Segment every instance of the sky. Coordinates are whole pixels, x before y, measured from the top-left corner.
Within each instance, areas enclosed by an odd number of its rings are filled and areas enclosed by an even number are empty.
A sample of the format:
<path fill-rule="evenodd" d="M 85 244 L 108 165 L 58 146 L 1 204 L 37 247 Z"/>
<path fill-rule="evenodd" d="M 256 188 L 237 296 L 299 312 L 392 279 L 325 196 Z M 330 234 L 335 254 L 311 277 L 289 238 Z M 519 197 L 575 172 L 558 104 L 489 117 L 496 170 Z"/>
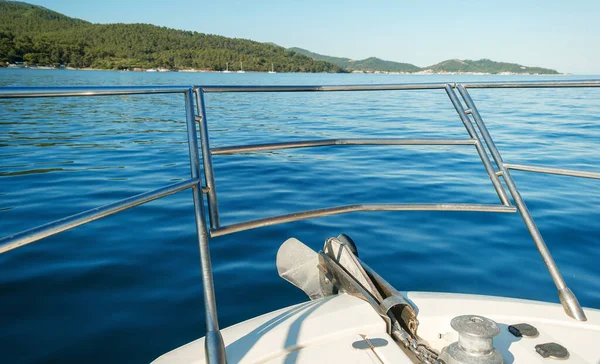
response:
<path fill-rule="evenodd" d="M 284 47 L 301 47 L 324 55 L 361 59 L 373 56 L 387 60 L 410 63 L 420 66 L 427 66 L 449 59 L 487 59 L 551 68 L 564 73 L 600 75 L 600 0 L 504 0 L 500 1 L 424 0 L 385 1 L 373 0 L 255 0 L 239 1 L 199 0 L 24 0 L 58 12 L 95 23 L 149 23 L 172 28 L 275 43 Z"/>

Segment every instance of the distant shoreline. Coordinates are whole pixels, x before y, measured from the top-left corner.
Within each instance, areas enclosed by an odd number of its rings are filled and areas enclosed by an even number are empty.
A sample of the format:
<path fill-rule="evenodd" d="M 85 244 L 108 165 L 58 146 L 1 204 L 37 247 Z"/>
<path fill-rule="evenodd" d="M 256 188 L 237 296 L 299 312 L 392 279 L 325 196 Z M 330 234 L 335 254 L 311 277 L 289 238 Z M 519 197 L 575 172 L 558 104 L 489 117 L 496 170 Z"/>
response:
<path fill-rule="evenodd" d="M 101 71 L 124 72 L 136 72 L 141 73 L 145 72 L 152 73 L 156 72 L 161 73 L 173 72 L 190 73 L 225 73 L 222 71 L 191 69 L 172 70 L 168 69 L 152 69 L 136 68 L 120 70 L 111 69 L 89 68 L 60 67 L 46 66 L 24 66 L 11 64 L 3 68 L 12 69 L 47 70 L 76 71 Z M 446 71 L 436 72 L 429 70 L 414 72 L 398 72 L 376 71 L 371 72 L 367 71 L 354 71 L 345 74 L 373 74 L 396 75 L 488 75 L 511 76 L 550 76 L 573 75 L 569 73 L 548 74 L 532 73 L 525 73 L 503 72 L 495 73 L 473 72 L 450 72 Z M 284 73 L 312 74 L 312 72 L 281 72 Z M 264 71 L 245 71 L 245 73 L 268 73 Z M 237 71 L 230 71 L 233 75 Z M 323 72 L 325 73 L 338 74 L 331 72 Z"/>
<path fill-rule="evenodd" d="M 81 69 L 123 70 L 153 72 L 170 71 L 202 73 L 230 70 L 230 73 L 243 73 L 252 71 L 288 73 L 341 73 L 455 75 L 513 75 L 528 76 L 561 74 L 553 69 L 508 62 L 500 62 L 485 58 L 476 60 L 453 58 L 430 65 L 418 66 L 410 63 L 391 61 L 373 57 L 358 59 L 328 56 L 297 47 L 286 48 L 270 43 L 176 29 L 141 23 L 96 24 L 55 12 L 46 8 L 21 2 L 5 1 L 0 0 L 0 18 L 2 22 L 2 53 L 0 57 L 1 66 L 12 64 L 20 66 L 37 65 L 39 69 L 77 67 Z"/>

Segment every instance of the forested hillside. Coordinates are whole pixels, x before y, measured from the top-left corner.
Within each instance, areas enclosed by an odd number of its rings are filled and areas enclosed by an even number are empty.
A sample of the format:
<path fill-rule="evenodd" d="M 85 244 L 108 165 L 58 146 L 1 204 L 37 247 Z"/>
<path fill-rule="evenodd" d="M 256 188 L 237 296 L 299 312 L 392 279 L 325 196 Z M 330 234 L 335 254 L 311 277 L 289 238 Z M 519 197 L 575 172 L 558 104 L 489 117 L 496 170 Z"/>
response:
<path fill-rule="evenodd" d="M 334 57 L 324 55 L 312 52 L 301 48 L 293 47 L 288 49 L 318 60 L 326 61 L 337 65 L 349 71 L 361 71 L 372 72 L 376 71 L 393 72 L 402 72 L 409 73 L 421 71 L 421 68 L 412 64 L 383 60 L 375 57 L 371 57 L 363 60 L 353 60 L 348 58 Z"/>
<path fill-rule="evenodd" d="M 293 47 L 288 49 L 315 59 L 330 62 L 350 71 L 377 72 L 428 73 L 484 73 L 495 74 L 502 73 L 525 74 L 559 74 L 556 70 L 538 67 L 530 67 L 512 63 L 498 62 L 487 59 L 483 59 L 476 61 L 455 59 L 444 61 L 428 67 L 419 67 L 413 64 L 388 61 L 373 57 L 368 58 L 361 60 L 354 60 L 347 58 L 327 56 L 309 51 L 305 49 Z"/>
<path fill-rule="evenodd" d="M 412 73 L 467 73 L 558 74 L 555 70 L 545 68 L 523 66 L 515 63 L 497 62 L 486 59 L 476 61 L 455 59 L 444 61 L 428 67 L 419 67 L 412 64 L 384 60 L 373 57 L 360 60 L 322 55 L 299 48 L 286 49 L 274 44 L 173 29 L 146 24 L 95 24 L 82 20 L 69 17 L 42 7 L 20 2 L 0 0 L 0 66 L 22 62 L 29 65 L 57 66 L 61 65 L 80 68 L 117 69 L 138 69 L 161 68 L 179 70 L 191 69 L 217 71 L 225 70 L 228 64 L 231 71 L 239 70 L 242 62 L 245 71 L 270 71 L 272 64 L 276 72 L 389 72 Z"/>
<path fill-rule="evenodd" d="M 342 68 L 327 62 L 316 60 L 278 46 L 253 41 L 172 29 L 148 24 L 94 24 L 81 20 L 72 18 L 41 7 L 19 2 L 11 2 L 0 0 L 0 60 L 1 64 L 20 62 L 35 65 L 62 65 L 81 68 L 86 67 L 106 69 L 158 68 L 179 69 L 224 70 L 228 61 L 230 70 L 238 70 L 242 61 L 245 71 L 269 71 L 272 63 L 278 72 L 345 72 Z"/>
<path fill-rule="evenodd" d="M 487 59 L 483 59 L 475 61 L 471 60 L 462 60 L 454 59 L 441 62 L 426 68 L 434 72 L 444 71 L 449 72 L 478 72 L 495 74 L 504 72 L 513 73 L 544 74 L 559 74 L 556 70 L 538 67 L 528 67 L 517 64 L 504 62 L 497 62 Z"/>

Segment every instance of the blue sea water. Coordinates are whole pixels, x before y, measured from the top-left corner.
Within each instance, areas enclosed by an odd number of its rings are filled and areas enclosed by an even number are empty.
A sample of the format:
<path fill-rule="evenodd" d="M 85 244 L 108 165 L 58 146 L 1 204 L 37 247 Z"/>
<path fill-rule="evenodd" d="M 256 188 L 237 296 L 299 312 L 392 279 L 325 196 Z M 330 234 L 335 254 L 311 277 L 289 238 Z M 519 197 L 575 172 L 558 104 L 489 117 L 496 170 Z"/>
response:
<path fill-rule="evenodd" d="M 148 362 L 163 353 L 204 335 L 205 327 L 199 264 L 191 192 L 184 191 L 0 255 L 0 352 L 4 363 L 60 363 Z M 293 235 L 318 251 L 325 238 L 345 232 L 356 241 L 362 258 L 399 290 L 437 291 L 497 295 L 558 302 L 557 293 L 519 214 L 424 212 L 372 212 L 334 216 L 252 230 L 210 240 L 220 324 L 225 327 L 266 312 L 306 300 L 303 293 L 276 276 L 275 257 L 279 244 Z M 0 236 L 4 236 L 190 177 L 182 95 L 158 95 L 0 100 Z M 349 146 L 284 150 L 213 158 L 222 223 L 226 224 L 296 211 L 364 202 L 383 203 L 498 203 L 498 198 L 472 146 L 405 147 Z M 467 135 L 444 91 L 380 92 L 324 93 L 207 94 L 206 101 L 212 147 L 309 139 L 378 137 L 461 138 Z M 600 162 L 600 89 L 474 90 L 470 92 L 506 162 L 598 171 Z M 513 171 L 514 178 L 566 280 L 584 307 L 600 308 L 600 181 Z M 298 84 L 349 84 L 585 78 L 590 77 L 280 74 L 153 73 L 0 69 L 0 86 Z"/>

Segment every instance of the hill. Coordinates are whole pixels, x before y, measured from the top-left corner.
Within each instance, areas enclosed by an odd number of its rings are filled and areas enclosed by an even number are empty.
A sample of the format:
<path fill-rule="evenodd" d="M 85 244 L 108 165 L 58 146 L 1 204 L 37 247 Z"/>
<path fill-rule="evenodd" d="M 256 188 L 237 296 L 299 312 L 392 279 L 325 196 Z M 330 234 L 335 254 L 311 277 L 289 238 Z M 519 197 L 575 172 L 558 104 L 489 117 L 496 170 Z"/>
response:
<path fill-rule="evenodd" d="M 321 60 L 335 64 L 349 71 L 358 71 L 373 72 L 377 71 L 392 72 L 404 72 L 411 73 L 420 71 L 421 68 L 411 64 L 383 60 L 375 57 L 371 57 L 363 60 L 353 60 L 348 58 L 334 57 L 323 55 L 309 51 L 305 49 L 294 47 L 288 49 L 312 58 L 316 60 Z"/>
<path fill-rule="evenodd" d="M 523 66 L 518 64 L 502 62 L 497 62 L 487 59 L 482 59 L 477 61 L 452 59 L 453 60 L 447 60 L 425 68 L 434 72 L 476 72 L 496 74 L 501 73 L 532 74 L 559 74 L 556 70 L 538 67 L 531 67 Z"/>
<path fill-rule="evenodd" d="M 346 72 L 342 68 L 330 63 L 313 59 L 278 46 L 253 41 L 172 29 L 148 24 L 93 24 L 86 21 L 69 17 L 42 7 L 19 2 L 11 2 L 0 0 L 0 64 L 23 62 L 33 65 L 63 65 L 82 68 L 87 67 L 103 69 L 157 68 L 178 69 L 224 70 L 228 61 L 230 70 L 236 70 L 242 61 L 246 71 L 269 71 L 273 63 L 277 72 Z"/>
<path fill-rule="evenodd" d="M 513 63 L 497 62 L 487 59 L 476 60 L 478 61 L 453 59 L 441 62 L 434 65 L 422 68 L 412 64 L 384 60 L 374 57 L 367 58 L 362 60 L 352 60 L 348 58 L 326 56 L 300 48 L 294 47 L 289 49 L 317 60 L 326 61 L 337 65 L 349 71 L 376 72 L 425 73 L 480 73 L 497 74 L 501 73 L 524 74 L 559 74 L 556 70 L 538 67 L 529 67 Z"/>

